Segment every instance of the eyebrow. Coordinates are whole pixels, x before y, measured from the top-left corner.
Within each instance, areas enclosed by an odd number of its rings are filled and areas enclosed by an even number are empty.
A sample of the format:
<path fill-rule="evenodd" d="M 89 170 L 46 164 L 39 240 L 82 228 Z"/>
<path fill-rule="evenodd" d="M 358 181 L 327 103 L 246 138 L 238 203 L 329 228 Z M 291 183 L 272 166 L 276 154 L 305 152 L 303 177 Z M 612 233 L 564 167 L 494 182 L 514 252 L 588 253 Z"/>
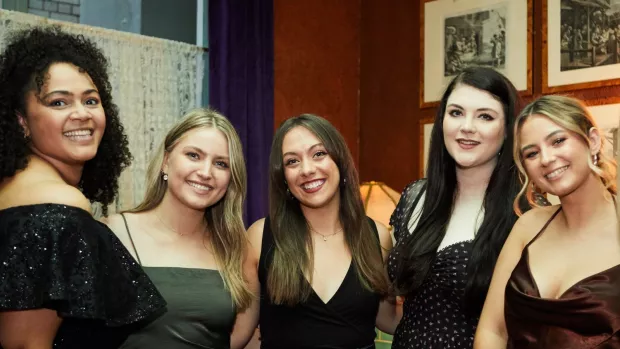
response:
<path fill-rule="evenodd" d="M 52 91 L 44 95 L 42 98 L 45 99 L 54 94 L 59 94 L 67 96 L 71 96 L 74 94 L 70 92 L 65 90 L 54 90 L 56 91 Z M 98 90 L 94 89 L 88 89 L 81 94 L 84 94 L 99 93 Z"/>
<path fill-rule="evenodd" d="M 207 154 L 201 149 L 195 146 L 186 146 L 182 149 L 185 151 L 190 150 L 197 151 L 195 152 L 199 153 L 203 156 Z M 217 155 L 216 154 L 215 159 L 224 159 L 228 160 L 230 158 L 227 156 Z"/>
<path fill-rule="evenodd" d="M 310 151 L 315 148 L 321 146 L 323 146 L 323 143 L 318 143 L 313 145 L 307 150 Z M 288 155 L 296 155 L 296 153 L 294 152 L 287 152 L 283 154 L 283 158 Z"/>
<path fill-rule="evenodd" d="M 475 111 L 488 111 L 492 112 L 497 113 L 497 111 L 491 108 L 480 108 Z M 462 110 L 466 109 L 457 104 L 453 103 L 452 103 L 447 106 L 448 107 L 454 107 L 460 109 L 464 109 Z"/>
<path fill-rule="evenodd" d="M 560 133 L 565 132 L 562 130 L 556 130 L 547 135 L 544 139 L 545 139 L 545 141 L 557 134 Z M 521 151 L 522 153 L 527 150 L 535 146 L 534 144 L 530 144 L 523 147 L 522 147 Z"/>

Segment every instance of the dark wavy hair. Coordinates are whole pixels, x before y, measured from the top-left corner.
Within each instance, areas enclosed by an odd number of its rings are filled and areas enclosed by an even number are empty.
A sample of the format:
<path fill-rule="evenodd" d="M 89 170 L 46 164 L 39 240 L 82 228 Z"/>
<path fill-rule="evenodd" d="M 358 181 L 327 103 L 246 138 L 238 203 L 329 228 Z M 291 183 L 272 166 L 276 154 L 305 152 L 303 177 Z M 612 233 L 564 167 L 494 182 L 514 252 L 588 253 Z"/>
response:
<path fill-rule="evenodd" d="M 54 26 L 17 31 L 9 35 L 7 47 L 0 56 L 0 180 L 14 176 L 17 171 L 26 168 L 30 149 L 23 129 L 18 121 L 17 113 L 25 115 L 25 99 L 28 92 L 33 90 L 40 94 L 49 66 L 55 63 L 71 63 L 88 74 L 98 89 L 106 119 L 106 128 L 95 157 L 85 163 L 79 186 L 85 196 L 92 202 L 102 203 L 104 214 L 107 214 L 107 205 L 113 201 L 118 191 L 118 176 L 131 163 L 131 155 L 128 148 L 128 142 L 119 118 L 117 106 L 112 102 L 111 87 L 108 77 L 108 61 L 94 43 L 82 36 L 69 34 Z"/>
<path fill-rule="evenodd" d="M 384 275 L 380 242 L 365 214 L 359 184 L 358 174 L 348 147 L 343 137 L 333 125 L 323 118 L 312 114 L 304 114 L 285 120 L 275 132 L 270 155 L 269 182 L 269 216 L 275 244 L 273 260 L 268 269 L 267 287 L 271 301 L 276 304 L 294 305 L 307 299 L 311 292 L 309 284 L 303 277 L 303 273 L 313 270 L 313 252 L 308 223 L 301 209 L 299 201 L 292 199 L 287 192 L 288 186 L 285 181 L 282 144 L 287 133 L 296 127 L 303 127 L 310 131 L 319 139 L 338 168 L 341 176 L 339 217 L 344 230 L 345 241 L 351 252 L 352 262 L 356 268 L 358 278 L 365 288 L 381 295 L 386 295 L 388 291 L 388 282 Z"/>
<path fill-rule="evenodd" d="M 473 313 L 480 311 L 484 302 L 496 261 L 503 245 L 517 218 L 513 208 L 513 201 L 520 190 L 519 173 L 512 156 L 514 123 L 521 106 L 521 100 L 516 89 L 508 79 L 494 69 L 481 67 L 473 67 L 462 70 L 451 82 L 442 97 L 435 119 L 431 136 L 427 174 L 426 197 L 418 224 L 414 231 L 401 243 L 396 246 L 399 251 L 394 289 L 405 295 L 415 293 L 427 275 L 445 234 L 453 210 L 455 195 L 457 189 L 456 164 L 444 145 L 443 123 L 448 99 L 454 89 L 459 85 L 467 85 L 488 92 L 502 103 L 505 117 L 505 138 L 497 164 L 490 178 L 484 198 L 484 219 L 475 236 L 472 254 L 467 267 L 468 278 L 465 292 L 464 307 Z"/>

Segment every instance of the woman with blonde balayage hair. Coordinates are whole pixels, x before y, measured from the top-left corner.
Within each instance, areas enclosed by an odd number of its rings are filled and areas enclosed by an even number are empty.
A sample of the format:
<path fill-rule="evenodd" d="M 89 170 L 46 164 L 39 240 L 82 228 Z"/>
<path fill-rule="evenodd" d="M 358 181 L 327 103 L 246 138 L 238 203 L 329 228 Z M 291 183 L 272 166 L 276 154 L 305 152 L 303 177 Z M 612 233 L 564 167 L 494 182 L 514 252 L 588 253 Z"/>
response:
<path fill-rule="evenodd" d="M 530 200 L 536 192 L 552 194 L 559 197 L 560 205 L 536 208 L 522 215 L 515 225 L 500 255 L 477 330 L 474 345 L 475 349 L 492 348 L 620 348 L 620 324 L 615 319 L 620 318 L 620 249 L 616 208 L 616 163 L 605 154 L 605 144 L 603 136 L 585 107 L 579 100 L 561 96 L 544 96 L 531 103 L 522 112 L 516 121 L 514 156 L 524 184 L 519 196 L 526 195 Z"/>
<path fill-rule="evenodd" d="M 195 109 L 186 114 L 169 132 L 150 163 L 146 177 L 147 188 L 144 200 L 135 208 L 109 218 L 107 222 L 137 259 L 168 302 L 168 312 L 159 319 L 131 336 L 121 348 L 194 348 L 196 343 L 213 348 L 243 348 L 253 334 L 256 312 L 252 311 L 254 300 L 251 280 L 246 280 L 244 261 L 248 247 L 242 217 L 242 210 L 246 189 L 246 172 L 240 139 L 230 122 L 222 115 L 210 109 Z"/>

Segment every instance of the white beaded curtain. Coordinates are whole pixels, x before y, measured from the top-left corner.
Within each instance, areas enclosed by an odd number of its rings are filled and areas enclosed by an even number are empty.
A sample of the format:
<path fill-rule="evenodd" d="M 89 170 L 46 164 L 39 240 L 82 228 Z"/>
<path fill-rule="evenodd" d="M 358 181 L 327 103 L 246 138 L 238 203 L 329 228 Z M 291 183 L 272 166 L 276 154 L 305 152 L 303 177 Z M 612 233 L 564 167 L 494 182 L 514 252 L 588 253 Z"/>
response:
<path fill-rule="evenodd" d="M 95 42 L 98 47 L 103 50 L 109 61 L 109 74 L 114 102 L 119 108 L 119 114 L 129 140 L 129 146 L 134 159 L 131 166 L 122 173 L 119 184 L 119 194 L 115 202 L 109 206 L 109 213 L 133 207 L 143 199 L 146 172 L 150 158 L 172 124 L 188 110 L 199 105 L 202 93 L 203 51 L 200 47 L 178 42 L 72 23 L 56 21 L 41 17 L 18 12 L 0 10 L 0 50 L 4 50 L 6 34 L 12 31 L 40 25 L 60 25 L 64 31 L 75 34 L 81 34 Z M 93 207 L 97 215 L 100 211 L 99 207 Z"/>

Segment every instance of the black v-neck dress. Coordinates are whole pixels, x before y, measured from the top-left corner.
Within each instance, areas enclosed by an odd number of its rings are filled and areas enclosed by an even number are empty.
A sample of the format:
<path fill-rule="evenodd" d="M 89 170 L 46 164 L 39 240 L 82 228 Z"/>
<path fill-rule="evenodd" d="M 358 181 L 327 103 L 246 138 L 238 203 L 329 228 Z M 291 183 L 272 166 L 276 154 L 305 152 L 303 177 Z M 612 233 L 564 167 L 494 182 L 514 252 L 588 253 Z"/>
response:
<path fill-rule="evenodd" d="M 259 264 L 259 278 L 261 285 L 260 316 L 261 349 L 278 349 L 291 348 L 304 349 L 327 348 L 337 349 L 374 348 L 375 330 L 375 322 L 380 300 L 380 296 L 364 288 L 358 278 L 353 261 L 340 287 L 331 299 L 326 303 L 313 291 L 307 301 L 294 306 L 278 305 L 271 303 L 266 284 L 269 265 L 272 263 L 275 245 L 268 217 L 264 226 L 260 259 Z M 374 222 L 371 225 L 377 233 Z M 303 278 L 300 272 L 299 278 Z"/>

